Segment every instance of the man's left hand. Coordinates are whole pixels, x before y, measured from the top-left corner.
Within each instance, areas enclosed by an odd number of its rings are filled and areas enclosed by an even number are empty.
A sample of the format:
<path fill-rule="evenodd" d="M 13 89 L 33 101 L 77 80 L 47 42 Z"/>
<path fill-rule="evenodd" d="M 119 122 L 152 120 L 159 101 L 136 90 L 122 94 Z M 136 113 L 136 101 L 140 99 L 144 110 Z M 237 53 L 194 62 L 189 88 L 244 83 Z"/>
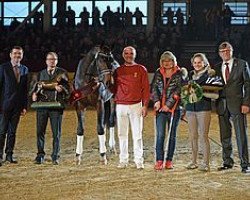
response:
<path fill-rule="evenodd" d="M 249 106 L 243 105 L 241 107 L 241 113 L 246 114 L 250 111 L 250 110 Z"/>
<path fill-rule="evenodd" d="M 147 108 L 148 107 L 144 106 L 142 108 L 142 116 L 145 117 L 147 116 Z"/>

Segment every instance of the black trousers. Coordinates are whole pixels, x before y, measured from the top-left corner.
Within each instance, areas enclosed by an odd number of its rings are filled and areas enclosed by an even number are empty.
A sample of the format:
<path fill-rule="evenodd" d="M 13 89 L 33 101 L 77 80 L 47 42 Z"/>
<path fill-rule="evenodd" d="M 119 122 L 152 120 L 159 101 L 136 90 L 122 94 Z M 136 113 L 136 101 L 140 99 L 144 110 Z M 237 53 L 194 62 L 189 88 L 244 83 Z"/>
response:
<path fill-rule="evenodd" d="M 0 114 L 0 158 L 3 159 L 3 151 L 5 143 L 6 136 L 7 134 L 7 139 L 6 143 L 5 152 L 7 155 L 12 155 L 14 149 L 16 137 L 16 132 L 20 117 L 20 111 L 18 110 L 13 110 L 11 111 L 5 112 L 5 111 Z"/>
<path fill-rule="evenodd" d="M 37 155 L 40 156 L 44 156 L 45 154 L 44 148 L 45 144 L 45 138 L 46 128 L 48 121 L 49 118 L 50 120 L 51 128 L 53 136 L 53 150 L 51 156 L 52 160 L 55 160 L 59 158 L 60 148 L 61 129 L 62 121 L 63 110 L 40 109 L 38 110 L 37 111 L 37 145 L 38 151 Z"/>
<path fill-rule="evenodd" d="M 236 139 L 237 143 L 239 156 L 241 163 L 241 167 L 244 168 L 248 167 L 249 163 L 248 147 L 247 134 L 247 126 L 246 115 L 241 113 L 237 114 L 233 114 L 228 111 L 228 109 L 227 108 L 225 112 L 223 115 L 219 115 L 220 136 L 223 149 L 222 150 L 223 164 L 229 165 L 233 166 L 234 163 L 233 158 L 232 137 L 232 125 L 230 121 L 230 119 L 232 120 L 234 127 L 236 135 Z"/>

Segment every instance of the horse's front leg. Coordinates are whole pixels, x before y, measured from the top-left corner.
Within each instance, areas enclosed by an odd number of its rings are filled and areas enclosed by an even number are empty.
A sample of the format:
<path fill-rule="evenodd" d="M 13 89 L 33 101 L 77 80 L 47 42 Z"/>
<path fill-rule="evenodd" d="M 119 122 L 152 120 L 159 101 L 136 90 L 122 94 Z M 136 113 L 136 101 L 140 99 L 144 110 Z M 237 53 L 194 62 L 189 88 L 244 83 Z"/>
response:
<path fill-rule="evenodd" d="M 101 158 L 101 162 L 106 165 L 107 164 L 106 149 L 106 138 L 105 129 L 104 131 L 105 125 L 104 121 L 105 119 L 104 102 L 100 100 L 98 100 L 97 107 L 97 130 L 99 142 L 99 150 Z"/>
<path fill-rule="evenodd" d="M 81 110 L 77 104 L 76 109 L 78 123 L 77 128 L 77 136 L 76 153 L 76 162 L 79 166 L 81 164 L 83 149 L 84 134 L 84 130 L 85 114 L 85 110 Z"/>
<path fill-rule="evenodd" d="M 116 118 L 115 111 L 115 103 L 113 98 L 112 98 L 107 102 L 105 104 L 105 109 L 106 127 L 110 128 L 109 129 L 109 144 L 110 152 L 115 154 L 117 153 L 116 151 L 115 144 L 116 146 L 115 135 L 115 116 Z"/>

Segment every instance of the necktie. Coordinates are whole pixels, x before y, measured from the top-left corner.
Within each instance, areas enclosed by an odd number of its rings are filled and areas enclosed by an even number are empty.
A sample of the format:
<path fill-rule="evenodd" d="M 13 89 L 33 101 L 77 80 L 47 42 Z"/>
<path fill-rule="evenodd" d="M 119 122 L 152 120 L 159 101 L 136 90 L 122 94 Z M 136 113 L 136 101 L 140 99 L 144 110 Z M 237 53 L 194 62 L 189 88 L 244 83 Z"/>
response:
<path fill-rule="evenodd" d="M 21 81 L 20 80 L 20 72 L 18 66 L 13 66 L 13 69 L 17 82 Z"/>
<path fill-rule="evenodd" d="M 229 63 L 225 63 L 226 68 L 225 69 L 225 75 L 226 83 L 228 81 L 230 73 L 229 68 Z"/>
<path fill-rule="evenodd" d="M 49 69 L 48 72 L 49 76 L 52 76 L 53 74 L 53 69 Z"/>

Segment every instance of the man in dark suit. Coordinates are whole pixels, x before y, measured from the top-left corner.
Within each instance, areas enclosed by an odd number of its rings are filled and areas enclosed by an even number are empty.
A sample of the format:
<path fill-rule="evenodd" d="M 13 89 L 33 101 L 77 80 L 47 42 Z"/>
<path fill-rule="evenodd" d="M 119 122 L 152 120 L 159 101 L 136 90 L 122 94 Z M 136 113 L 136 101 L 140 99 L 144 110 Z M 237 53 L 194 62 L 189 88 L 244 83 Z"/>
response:
<path fill-rule="evenodd" d="M 223 170 L 231 169 L 234 164 L 233 158 L 232 141 L 232 126 L 231 119 L 235 130 L 238 149 L 239 156 L 241 163 L 242 173 L 250 173 L 249 164 L 248 148 L 247 137 L 247 132 L 246 115 L 249 111 L 250 101 L 250 70 L 247 62 L 241 59 L 233 58 L 233 48 L 231 44 L 227 42 L 222 42 L 219 47 L 219 54 L 222 60 L 222 63 L 216 69 L 218 75 L 222 76 L 225 84 L 222 91 L 221 89 L 219 98 L 216 103 L 217 111 L 219 119 L 220 133 L 222 148 L 223 165 L 217 169 L 220 171 Z"/>
<path fill-rule="evenodd" d="M 34 92 L 32 95 L 32 100 L 35 101 L 43 103 L 43 102 L 50 103 L 60 102 L 60 105 L 57 107 L 44 107 L 37 109 L 37 145 L 38 151 L 37 156 L 35 160 L 36 164 L 42 164 L 44 161 L 45 153 L 44 149 L 45 141 L 45 135 L 47 123 L 50 117 L 50 121 L 53 137 L 53 150 L 51 156 L 53 165 L 58 165 L 59 163 L 60 144 L 61 132 L 62 119 L 63 111 L 65 107 L 65 103 L 69 95 L 69 89 L 68 76 L 66 70 L 61 68 L 57 67 L 58 59 L 58 55 L 54 52 L 49 52 L 46 57 L 46 62 L 47 68 L 41 71 L 38 76 L 38 81 L 41 82 L 51 81 L 59 78 L 60 80 L 57 85 L 53 88 L 44 88 L 43 92 Z M 47 103 L 43 105 L 48 105 Z"/>
<path fill-rule="evenodd" d="M 0 166 L 2 166 L 3 158 L 3 151 L 5 143 L 6 134 L 7 132 L 7 138 L 5 150 L 6 156 L 6 161 L 10 163 L 17 163 L 17 161 L 12 158 L 16 135 L 16 131 L 19 121 L 21 115 L 26 115 L 27 105 L 27 99 L 28 93 L 27 88 L 28 72 L 28 68 L 20 63 L 23 57 L 23 51 L 22 47 L 15 46 L 11 49 L 10 56 L 10 62 L 5 63 L 0 66 L 0 116 L 1 114 L 0 121 Z"/>

